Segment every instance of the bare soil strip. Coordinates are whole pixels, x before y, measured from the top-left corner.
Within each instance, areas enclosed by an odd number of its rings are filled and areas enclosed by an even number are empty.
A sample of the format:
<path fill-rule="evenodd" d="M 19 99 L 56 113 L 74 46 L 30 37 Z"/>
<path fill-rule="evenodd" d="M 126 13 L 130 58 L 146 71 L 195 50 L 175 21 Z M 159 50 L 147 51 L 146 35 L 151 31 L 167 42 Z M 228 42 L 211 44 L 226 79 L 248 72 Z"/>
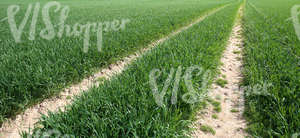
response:
<path fill-rule="evenodd" d="M 106 68 L 83 80 L 78 84 L 73 85 L 66 89 L 61 92 L 59 96 L 44 100 L 44 101 L 28 109 L 22 114 L 16 116 L 16 119 L 12 120 L 12 119 L 5 122 L 0 130 L 0 138 L 16 138 L 20 137 L 19 133 L 23 131 L 27 131 L 35 126 L 33 125 L 36 124 L 41 116 L 41 114 L 46 114 L 50 111 L 54 112 L 60 110 L 64 110 L 64 107 L 72 102 L 72 99 L 77 96 L 91 88 L 99 85 L 99 79 L 108 79 L 122 72 L 126 67 L 128 65 L 133 61 L 140 57 L 147 52 L 149 52 L 152 48 L 174 36 L 196 24 L 202 21 L 209 16 L 214 14 L 229 5 L 224 5 L 224 6 L 214 9 L 208 12 L 190 24 L 179 29 L 173 32 L 167 36 L 160 39 L 152 43 L 145 48 L 119 61 L 115 64 L 113 64 Z"/>
<path fill-rule="evenodd" d="M 242 35 L 241 18 L 243 10 L 243 4 L 239 10 L 238 15 L 229 40 L 227 47 L 221 60 L 223 64 L 221 68 L 221 73 L 220 78 L 223 77 L 222 79 L 228 81 L 224 88 L 215 84 L 213 84 L 211 92 L 207 95 L 216 101 L 220 102 L 222 111 L 218 112 L 210 105 L 207 110 L 199 112 L 197 116 L 197 121 L 192 126 L 196 129 L 192 134 L 193 137 L 202 138 L 208 138 L 212 137 L 223 138 L 239 138 L 247 136 L 244 130 L 246 127 L 246 122 L 242 117 L 244 105 L 243 91 L 239 90 L 239 85 L 242 79 L 241 69 L 242 65 L 242 61 L 241 60 L 242 56 L 241 54 L 243 42 L 242 41 Z M 212 131 L 208 132 L 205 128 L 210 127 Z"/>

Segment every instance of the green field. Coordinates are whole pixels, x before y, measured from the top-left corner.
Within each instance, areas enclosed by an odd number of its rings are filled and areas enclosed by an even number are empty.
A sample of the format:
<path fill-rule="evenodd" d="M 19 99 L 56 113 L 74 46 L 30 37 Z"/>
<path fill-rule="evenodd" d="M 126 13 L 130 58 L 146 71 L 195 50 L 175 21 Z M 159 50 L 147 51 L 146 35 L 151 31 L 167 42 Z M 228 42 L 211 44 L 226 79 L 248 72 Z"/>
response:
<path fill-rule="evenodd" d="M 278 137 L 282 136 L 291 138 L 292 134 L 300 132 L 300 72 L 300 43 L 295 32 L 292 20 L 286 20 L 291 17 L 291 8 L 295 5 L 300 3 L 299 1 L 289 0 L 284 1 L 278 0 L 248 0 L 245 12 L 244 21 L 245 51 L 245 63 L 244 72 L 245 78 L 244 85 L 253 87 L 256 85 L 271 84 L 272 86 L 268 87 L 266 92 L 262 94 L 250 94 L 246 98 L 246 103 L 247 107 L 246 114 L 249 118 L 250 122 L 249 130 L 254 136 L 269 137 L 274 136 Z M 251 91 L 245 92 L 250 93 Z"/>
<path fill-rule="evenodd" d="M 130 21 L 124 30 L 103 32 L 103 47 L 101 52 L 98 52 L 96 45 L 96 34 L 92 32 L 88 54 L 83 52 L 83 37 L 70 37 L 64 36 L 61 38 L 55 37 L 49 41 L 37 36 L 45 26 L 40 14 L 40 16 L 37 21 L 36 41 L 28 40 L 31 20 L 31 15 L 28 22 L 25 26 L 21 39 L 21 43 L 16 44 L 10 31 L 8 21 L 0 22 L 1 27 L 0 46 L 0 120 L 0 125 L 4 118 L 10 117 L 23 110 L 29 106 L 57 93 L 70 84 L 80 81 L 84 77 L 89 75 L 97 69 L 105 67 L 121 58 L 134 52 L 146 46 L 151 42 L 159 38 L 168 34 L 178 28 L 189 23 L 200 16 L 205 11 L 223 5 L 229 2 L 227 0 L 217 1 L 184 0 L 166 1 L 162 2 L 158 0 L 144 1 L 135 0 L 117 1 L 109 1 L 91 0 L 87 1 L 77 0 L 64 0 L 59 2 L 63 5 L 67 5 L 71 8 L 66 23 L 72 25 L 76 23 L 85 24 L 88 22 L 101 22 L 125 19 L 129 19 Z M 7 17 L 7 8 L 11 5 L 20 5 L 20 11 L 16 16 L 16 21 L 18 26 L 23 19 L 28 5 L 39 1 L 0 1 L 0 17 Z M 51 12 L 50 16 L 53 23 L 58 22 L 60 14 Z M 50 1 L 40 1 L 41 7 Z M 54 30 L 58 33 L 58 27 Z"/>
<path fill-rule="evenodd" d="M 40 122 L 44 127 L 41 132 L 53 129 L 58 130 L 64 134 L 69 134 L 80 137 L 133 137 L 137 136 L 150 137 L 184 137 L 188 130 L 188 126 L 193 118 L 195 113 L 203 104 L 203 100 L 193 104 L 189 104 L 183 101 L 181 97 L 188 92 L 184 82 L 180 82 L 178 94 L 178 102 L 173 106 L 170 101 L 171 95 L 169 92 L 165 96 L 166 100 L 162 108 L 158 107 L 154 99 L 149 82 L 149 74 L 152 69 L 158 69 L 165 70 L 157 80 L 157 84 L 163 84 L 169 73 L 172 68 L 176 69 L 180 66 L 184 68 L 184 72 L 188 67 L 197 65 L 205 71 L 210 70 L 211 74 L 207 76 L 209 84 L 215 75 L 219 62 L 220 57 L 230 33 L 240 4 L 236 3 L 209 17 L 205 20 L 166 42 L 160 45 L 131 65 L 128 68 L 125 72 L 100 86 L 100 87 L 91 89 L 90 91 L 76 99 L 66 112 L 55 113 L 45 118 Z M 199 76 L 194 75 L 192 82 L 196 89 L 200 87 L 203 80 L 204 72 Z M 196 91 L 200 94 L 206 91 Z M 159 85 L 160 89 L 164 85 Z"/>
<path fill-rule="evenodd" d="M 128 65 L 123 72 L 107 80 L 100 80 L 101 84 L 88 90 L 74 99 L 72 104 L 68 105 L 65 111 L 52 112 L 47 116 L 43 116 L 36 125 L 32 127 L 34 135 L 55 130 L 62 134 L 72 135 L 78 137 L 190 137 L 192 131 L 191 126 L 196 119 L 196 114 L 206 107 L 206 102 L 201 96 L 207 94 L 210 86 L 220 73 L 221 59 L 234 25 L 241 16 L 243 51 L 235 51 L 243 54 L 242 82 L 241 87 L 246 88 L 244 93 L 245 101 L 245 109 L 244 116 L 247 121 L 247 134 L 252 137 L 291 137 L 300 134 L 300 1 L 294 0 L 60 0 L 56 2 L 48 0 L 1 0 L 0 6 L 0 126 L 8 119 L 13 118 L 32 106 L 58 94 L 65 88 L 77 83 L 98 71 L 144 48 L 149 48 L 149 44 L 169 35 L 179 29 L 188 25 L 207 14 L 212 13 L 200 22 L 159 44 Z M 68 15 L 64 24 L 73 25 L 85 25 L 81 33 L 73 31 L 69 37 L 66 29 L 60 37 L 61 13 L 69 7 Z M 47 24 L 47 12 L 43 9 L 49 2 L 53 4 L 49 11 L 49 17 L 54 28 Z M 13 31 L 11 16 L 15 13 L 16 29 Z M 18 41 L 17 29 L 22 29 L 22 23 L 25 28 Z M 167 92 L 161 100 L 162 93 L 155 93 L 155 90 Z M 199 67 L 197 71 L 189 71 L 190 67 Z M 240 17 L 237 10 L 242 6 L 242 13 Z M 55 4 L 62 4 L 55 12 Z M 27 137 L 29 133 L 23 131 L 22 136 Z M 88 50 L 84 45 L 89 42 Z M 96 29 L 92 23 L 98 23 Z M 225 87 L 226 80 L 221 80 Z M 101 51 L 97 47 L 102 44 Z M 32 9 L 27 11 L 30 4 Z M 169 78 L 175 76 L 174 80 Z"/>

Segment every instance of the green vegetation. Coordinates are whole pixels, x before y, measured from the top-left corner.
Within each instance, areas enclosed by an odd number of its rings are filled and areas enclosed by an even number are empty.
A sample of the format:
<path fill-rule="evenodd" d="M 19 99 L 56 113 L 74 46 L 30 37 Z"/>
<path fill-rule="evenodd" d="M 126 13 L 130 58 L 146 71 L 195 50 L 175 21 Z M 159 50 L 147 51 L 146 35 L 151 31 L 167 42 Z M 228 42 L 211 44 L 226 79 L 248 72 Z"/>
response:
<path fill-rule="evenodd" d="M 96 80 L 101 83 L 105 81 L 105 77 L 101 77 Z"/>
<path fill-rule="evenodd" d="M 300 132 L 300 67 L 299 63 L 300 49 L 300 42 L 296 35 L 292 20 L 286 20 L 291 17 L 291 8 L 295 5 L 299 5 L 300 1 L 292 0 L 248 0 L 246 6 L 243 21 L 245 41 L 244 51 L 245 55 L 244 60 L 245 65 L 244 70 L 244 77 L 245 75 L 244 85 L 252 88 L 258 85 L 262 85 L 265 83 L 271 83 L 272 87 L 268 88 L 267 91 L 268 95 L 251 94 L 251 90 L 245 91 L 250 95 L 245 97 L 246 99 L 246 115 L 250 121 L 249 132 L 256 137 L 290 137 L 294 134 Z"/>
<path fill-rule="evenodd" d="M 215 98 L 215 99 L 220 101 L 222 99 L 221 95 L 217 95 Z"/>
<path fill-rule="evenodd" d="M 156 103 L 152 91 L 149 84 L 149 73 L 154 69 L 159 69 L 163 71 L 157 82 L 160 91 L 172 67 L 176 69 L 180 66 L 185 68 L 196 65 L 200 66 L 205 70 L 211 70 L 209 82 L 211 84 L 218 68 L 220 59 L 230 33 L 240 4 L 235 3 L 209 17 L 202 22 L 183 32 L 157 47 L 132 64 L 121 74 L 104 83 L 97 88 L 93 88 L 76 99 L 72 105 L 68 106 L 66 112 L 51 113 L 48 118 L 44 116 L 39 123 L 42 127 L 34 129 L 36 133 L 38 130 L 45 131 L 51 129 L 55 129 L 64 134 L 70 134 L 79 137 L 137 137 L 141 136 L 146 137 L 184 137 L 189 129 L 190 120 L 194 119 L 195 112 L 203 101 L 192 104 L 188 104 L 181 99 L 182 95 L 188 92 L 183 80 L 179 83 L 177 104 L 171 105 L 171 93 L 173 86 L 172 82 L 164 98 L 164 107 L 159 107 Z M 203 80 L 203 74 L 197 75 L 193 75 L 192 83 L 195 88 L 199 88 Z M 209 126 L 202 126 L 202 130 L 212 133 L 216 133 Z M 197 91 L 200 95 L 204 91 Z"/>
<path fill-rule="evenodd" d="M 213 114 L 212 117 L 214 119 L 218 119 L 218 116 L 215 114 Z"/>
<path fill-rule="evenodd" d="M 96 34 L 92 32 L 88 54 L 83 52 L 83 36 L 79 37 L 70 37 L 64 36 L 61 38 L 56 37 L 49 41 L 41 38 L 37 35 L 45 26 L 40 14 L 37 21 L 36 40 L 32 41 L 28 40 L 31 21 L 31 15 L 26 25 L 21 38 L 23 42 L 16 44 L 10 31 L 9 26 L 7 21 L 0 22 L 1 29 L 0 44 L 0 125 L 5 118 L 12 117 L 26 108 L 34 104 L 59 92 L 68 85 L 78 82 L 98 69 L 102 68 L 142 48 L 151 42 L 168 34 L 178 28 L 188 24 L 193 20 L 199 17 L 206 11 L 213 8 L 219 7 L 229 2 L 229 0 L 167 0 L 163 1 L 159 0 L 147 0 L 145 1 L 135 0 L 61 0 L 59 2 L 64 6 L 66 5 L 70 7 L 69 15 L 65 24 L 73 25 L 76 23 L 85 24 L 88 22 L 101 22 L 125 19 L 130 20 L 125 29 L 120 31 L 109 31 L 103 33 L 103 44 L 102 51 L 98 52 L 96 45 Z M 24 1 L 18 0 L 2 0 L 0 3 L 0 15 L 1 19 L 7 16 L 7 8 L 11 5 L 21 5 L 20 10 L 16 16 L 16 22 L 18 26 L 23 19 L 29 4 L 40 2 L 42 7 L 49 0 L 28 0 Z M 50 18 L 53 24 L 57 24 L 61 12 L 54 13 L 54 8 L 51 8 Z M 218 39 L 217 35 L 212 37 Z M 59 30 L 55 29 L 56 33 Z"/>
<path fill-rule="evenodd" d="M 233 51 L 234 54 L 240 54 L 242 52 L 240 51 Z"/>
<path fill-rule="evenodd" d="M 66 99 L 71 99 L 71 96 L 67 96 Z"/>
<path fill-rule="evenodd" d="M 163 107 L 157 105 L 150 86 L 149 75 L 154 68 L 162 71 L 161 76 L 157 79 L 158 89 L 162 89 L 169 74 L 173 69 L 186 71 L 188 67 L 196 65 L 201 67 L 206 71 L 211 71 L 207 80 L 210 85 L 217 74 L 221 77 L 214 82 L 221 87 L 227 86 L 226 75 L 222 75 L 218 67 L 223 64 L 219 61 L 230 34 L 237 11 L 241 1 L 233 0 L 101 0 L 60 0 L 61 5 L 70 7 L 69 15 L 65 24 L 72 26 L 77 23 L 84 24 L 88 22 L 102 22 L 129 19 L 124 29 L 116 31 L 103 31 L 103 46 L 100 53 L 96 47 L 97 39 L 96 33 L 91 33 L 90 40 L 90 45 L 87 53 L 83 52 L 83 33 L 80 37 L 56 36 L 50 40 L 46 40 L 39 37 L 41 30 L 46 27 L 39 11 L 35 41 L 29 40 L 32 19 L 34 15 L 30 15 L 21 38 L 21 43 L 16 43 L 9 27 L 7 20 L 1 20 L 7 16 L 7 8 L 11 5 L 21 5 L 20 10 L 16 16 L 17 27 L 21 24 L 29 4 L 40 2 L 41 8 L 50 0 L 1 0 L 0 6 L 0 127 L 5 119 L 12 117 L 42 100 L 57 94 L 64 88 L 79 81 L 95 72 L 147 46 L 152 42 L 188 24 L 208 12 L 231 2 L 231 5 L 200 23 L 170 39 L 147 53 L 132 64 L 121 74 L 109 80 L 102 78 L 96 80 L 102 84 L 75 98 L 73 104 L 68 106 L 65 112 L 50 113 L 49 117 L 43 116 L 34 130 L 35 133 L 52 129 L 79 137 L 185 137 L 190 130 L 189 126 L 194 117 L 197 110 L 206 106 L 206 100 L 213 106 L 215 112 L 222 112 L 220 102 L 210 98 L 191 104 L 185 102 L 181 97 L 190 91 L 184 81 L 180 80 L 178 90 L 176 104 L 171 98 L 173 85 L 177 82 L 172 80 L 163 101 Z M 244 51 L 233 51 L 234 54 L 243 54 L 243 58 L 237 56 L 236 60 L 244 60 L 243 72 L 244 80 L 242 85 L 249 89 L 245 89 L 245 115 L 249 123 L 248 132 L 254 137 L 290 137 L 300 131 L 300 41 L 295 32 L 295 28 L 291 16 L 291 8 L 295 5 L 300 5 L 300 1 L 292 0 L 246 0 L 246 5 L 242 19 L 244 46 Z M 207 89 L 199 89 L 204 81 L 204 72 L 197 74 L 193 72 L 192 84 L 196 90 L 197 96 L 204 94 Z M 60 15 L 52 6 L 50 16 L 53 25 L 58 23 Z M 205 132 L 215 134 L 215 132 L 210 126 L 202 125 L 200 129 Z M 259 85 L 272 84 L 270 87 L 253 92 Z M 240 111 L 236 109 L 231 109 L 232 114 Z M 212 118 L 217 119 L 217 115 L 213 113 Z M 216 99 L 221 100 L 219 94 Z M 66 99 L 73 99 L 70 95 Z M 53 30 L 58 31 L 58 27 Z M 28 134 L 24 133 L 24 137 Z"/>
<path fill-rule="evenodd" d="M 215 131 L 213 128 L 207 125 L 202 125 L 200 128 L 200 130 L 206 133 L 210 133 L 214 135 L 215 135 L 216 132 Z"/>
<path fill-rule="evenodd" d="M 222 87 L 223 89 L 227 83 L 228 84 L 227 80 L 221 79 L 217 79 L 216 82 L 216 84 Z"/>
<path fill-rule="evenodd" d="M 214 111 L 218 112 L 218 113 L 222 111 L 222 110 L 221 106 L 214 106 Z"/>
<path fill-rule="evenodd" d="M 209 98 L 208 97 L 207 101 L 212 104 L 214 108 L 213 107 L 214 111 L 215 111 L 219 113 L 219 111 L 220 113 L 222 108 L 221 107 L 221 103 L 217 101 L 213 100 L 215 99 Z"/>
<path fill-rule="evenodd" d="M 213 100 L 215 99 L 209 98 L 206 100 L 211 103 L 214 107 L 216 107 L 220 106 L 220 102 Z"/>
<path fill-rule="evenodd" d="M 236 113 L 240 111 L 237 109 L 232 109 L 230 110 L 232 113 Z"/>

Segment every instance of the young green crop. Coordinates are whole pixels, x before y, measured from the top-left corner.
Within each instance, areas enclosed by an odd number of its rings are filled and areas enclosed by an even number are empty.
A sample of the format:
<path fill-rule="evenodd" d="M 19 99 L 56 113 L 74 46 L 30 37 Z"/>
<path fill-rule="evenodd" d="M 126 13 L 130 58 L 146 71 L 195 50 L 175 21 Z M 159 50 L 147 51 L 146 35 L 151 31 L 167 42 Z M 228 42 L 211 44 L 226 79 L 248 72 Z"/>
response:
<path fill-rule="evenodd" d="M 216 134 L 216 131 L 210 126 L 206 125 L 202 125 L 200 128 L 200 130 L 206 133 L 210 133 L 214 135 Z"/>
<path fill-rule="evenodd" d="M 4 119 L 15 115 L 27 107 L 53 95 L 58 93 L 63 88 L 70 84 L 78 82 L 83 78 L 91 74 L 97 69 L 105 67 L 145 46 L 151 42 L 168 34 L 172 31 L 191 22 L 193 19 L 197 18 L 205 11 L 222 5 L 229 2 L 225 0 L 218 1 L 214 0 L 168 0 L 164 1 L 158 0 L 145 1 L 135 0 L 112 0 L 108 1 L 94 0 L 59 0 L 62 5 L 70 6 L 70 11 L 66 23 L 72 25 L 76 23 L 84 24 L 88 22 L 101 22 L 126 19 L 131 20 L 123 30 L 115 32 L 103 32 L 103 46 L 101 52 L 98 52 L 96 45 L 97 41 L 95 33 L 91 34 L 90 46 L 87 53 L 83 53 L 83 37 L 68 37 L 63 35 L 61 38 L 56 37 L 48 41 L 37 36 L 45 26 L 40 13 L 38 17 L 36 29 L 36 36 L 34 41 L 28 40 L 29 32 L 32 20 L 32 15 L 30 15 L 21 38 L 21 44 L 15 42 L 9 27 L 7 20 L 3 20 L 7 15 L 7 8 L 12 5 L 20 5 L 20 10 L 16 16 L 16 24 L 19 26 L 25 15 L 26 10 L 29 4 L 34 4 L 40 2 L 42 8 L 49 0 L 44 0 L 40 1 L 36 0 L 29 0 L 25 1 L 15 0 L 2 0 L 0 3 L 0 68 L 0 126 Z M 52 23 L 57 25 L 59 13 L 51 12 L 50 15 Z M 54 12 L 54 7 L 49 10 Z"/>
<path fill-rule="evenodd" d="M 76 99 L 72 105 L 68 106 L 65 112 L 52 113 L 47 117 L 44 116 L 39 123 L 41 127 L 35 129 L 35 132 L 41 131 L 44 132 L 48 130 L 54 129 L 59 131 L 63 134 L 70 134 L 79 137 L 184 137 L 189 129 L 190 120 L 194 118 L 195 112 L 199 106 L 203 101 L 192 104 L 185 103 L 182 97 L 185 93 L 189 92 L 183 81 L 179 81 L 178 96 L 178 100 L 175 104 L 171 104 L 171 93 L 167 92 L 164 98 L 164 106 L 160 107 L 155 101 L 149 82 L 149 75 L 152 69 L 160 69 L 164 71 L 157 80 L 159 91 L 163 86 L 164 82 L 168 76 L 168 74 L 172 68 L 176 69 L 180 66 L 185 69 L 191 66 L 196 65 L 200 66 L 205 70 L 211 70 L 211 75 L 208 81 L 210 85 L 215 75 L 219 65 L 221 56 L 231 32 L 234 20 L 236 16 L 239 4 L 235 3 L 211 16 L 200 23 L 181 33 L 162 44 L 159 45 L 154 49 L 133 63 L 121 74 L 104 83 L 97 88 L 93 88 Z M 202 74 L 193 76 L 192 81 L 194 88 L 199 88 L 204 76 L 205 75 Z M 169 91 L 174 87 L 172 82 L 168 90 Z"/>
<path fill-rule="evenodd" d="M 263 85 L 265 82 L 273 85 L 266 89 L 267 93 L 261 92 L 252 93 L 250 88 L 246 93 L 246 114 L 250 122 L 249 131 L 253 136 L 264 137 L 289 137 L 300 132 L 300 75 L 299 70 L 300 42 L 295 33 L 295 31 L 292 20 L 288 20 L 291 16 L 291 8 L 295 5 L 299 5 L 300 1 L 290 0 L 248 0 L 243 21 L 245 41 L 244 52 L 245 58 L 244 77 L 245 75 L 244 85 L 253 88 L 258 85 Z"/>

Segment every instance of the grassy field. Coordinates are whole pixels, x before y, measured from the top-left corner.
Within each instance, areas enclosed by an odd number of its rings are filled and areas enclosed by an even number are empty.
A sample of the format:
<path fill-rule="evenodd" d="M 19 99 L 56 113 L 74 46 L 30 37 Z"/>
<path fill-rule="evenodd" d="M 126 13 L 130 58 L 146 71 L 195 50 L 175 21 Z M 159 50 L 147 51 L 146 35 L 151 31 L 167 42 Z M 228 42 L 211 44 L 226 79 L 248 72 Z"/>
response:
<path fill-rule="evenodd" d="M 89 75 L 97 69 L 104 67 L 137 50 L 145 46 L 151 42 L 173 31 L 199 17 L 203 12 L 213 8 L 221 6 L 229 2 L 229 0 L 204 0 L 168 0 L 164 1 L 156 0 L 114 0 L 110 1 L 102 0 L 90 0 L 86 1 L 80 0 L 60 0 L 60 4 L 70 6 L 70 11 L 66 23 L 72 25 L 76 23 L 85 24 L 88 22 L 100 22 L 129 19 L 130 21 L 123 30 L 117 31 L 108 31 L 103 33 L 103 44 L 102 51 L 98 52 L 96 45 L 96 34 L 92 32 L 88 53 L 83 53 L 83 36 L 79 37 L 68 37 L 64 35 L 60 38 L 57 36 L 50 40 L 43 39 L 38 35 L 45 26 L 40 12 L 37 21 L 35 39 L 34 41 L 29 40 L 31 23 L 33 15 L 30 15 L 21 38 L 21 43 L 16 43 L 9 28 L 8 22 L 4 20 L 0 24 L 0 89 L 0 125 L 4 119 L 15 115 L 29 106 L 57 93 L 66 86 L 79 81 L 83 78 Z M 1 20 L 7 16 L 7 10 L 9 5 L 20 5 L 20 10 L 16 17 L 17 26 L 19 26 L 24 17 L 28 5 L 38 2 L 37 0 L 29 0 L 25 1 L 17 0 L 2 0 L 0 3 L 0 14 Z M 60 16 L 60 12 L 55 13 L 52 7 L 50 15 L 53 24 L 57 24 Z M 40 1 L 41 8 L 49 1 L 47 0 Z M 55 32 L 59 31 L 56 27 Z"/>
<path fill-rule="evenodd" d="M 128 66 L 125 71 L 109 80 L 104 80 L 99 87 L 94 87 L 74 99 L 74 103 L 67 106 L 66 111 L 52 113 L 48 116 L 43 116 L 35 127 L 34 134 L 55 130 L 63 134 L 69 134 L 78 137 L 185 137 L 190 135 L 190 127 L 195 118 L 195 113 L 206 105 L 203 98 L 192 104 L 188 102 L 195 96 L 206 94 L 208 88 L 200 88 L 204 83 L 211 84 L 214 78 L 219 72 L 220 59 L 224 50 L 240 6 L 245 1 L 242 19 L 242 30 L 244 51 L 235 51 L 243 53 L 243 81 L 242 86 L 245 90 L 245 110 L 244 114 L 248 122 L 247 132 L 254 137 L 292 137 L 300 133 L 300 23 L 295 22 L 300 18 L 300 1 L 294 0 L 62 0 L 55 2 L 48 0 L 1 0 L 0 6 L 0 127 L 7 118 L 12 118 L 29 107 L 57 94 L 68 86 L 79 82 L 84 78 L 137 51 L 146 47 L 153 42 L 189 24 L 209 12 L 225 6 L 221 11 L 211 15 L 201 22 L 182 32 L 154 48 Z M 60 36 L 60 30 L 63 10 L 67 11 L 70 7 L 65 23 L 71 27 L 75 25 L 84 25 L 81 34 L 78 27 L 69 35 L 65 32 Z M 155 79 L 158 90 L 166 90 L 166 94 L 161 100 L 153 91 L 157 89 L 153 83 Z M 194 72 L 188 77 L 189 67 L 196 66 L 204 70 L 200 73 Z M 50 3 L 55 4 L 61 4 L 61 7 L 51 7 L 49 15 L 45 6 Z M 225 88 L 227 80 L 219 80 L 215 82 Z M 294 12 L 299 15 L 292 15 L 292 9 L 295 5 L 299 6 Z M 15 19 L 16 25 L 14 30 L 12 15 L 16 12 Z M 47 15 L 53 25 L 53 29 L 47 23 Z M 99 30 L 88 23 L 98 23 Z M 23 32 L 18 39 L 18 29 L 22 30 L 24 24 Z M 195 90 L 196 95 L 188 95 L 191 89 Z M 159 76 L 152 74 L 154 70 L 160 72 Z M 90 45 L 87 49 L 83 48 L 87 41 Z M 101 51 L 96 47 L 102 43 Z M 31 10 L 26 10 L 31 3 Z M 174 80 L 167 81 L 174 75 Z M 29 135 L 23 132 L 23 137 Z M 103 30 L 102 34 L 96 31 Z M 173 95 L 176 90 L 178 95 Z M 208 70 L 210 74 L 206 77 Z"/>
<path fill-rule="evenodd" d="M 93 88 L 86 93 L 77 98 L 72 105 L 68 106 L 67 111 L 49 114 L 49 117 L 43 117 L 38 126 L 43 126 L 35 128 L 35 132 L 41 131 L 43 132 L 54 129 L 59 131 L 63 134 L 70 134 L 79 137 L 136 137 L 140 136 L 145 137 L 186 137 L 189 131 L 189 126 L 194 116 L 195 111 L 203 106 L 203 100 L 190 105 L 180 98 L 189 91 L 183 80 L 179 83 L 178 94 L 178 100 L 176 104 L 171 104 L 171 90 L 173 82 L 167 92 L 162 108 L 156 104 L 149 82 L 149 75 L 152 69 L 159 69 L 163 71 L 157 81 L 159 89 L 163 88 L 164 81 L 168 78 L 168 74 L 172 69 L 176 69 L 181 66 L 184 72 L 188 67 L 198 65 L 206 71 L 210 69 L 211 73 L 208 78 L 208 82 L 211 83 L 213 77 L 216 73 L 219 65 L 221 56 L 232 28 L 240 3 L 236 2 L 206 19 L 202 22 L 181 33 L 173 38 L 160 45 L 129 66 L 122 74 L 113 78 L 109 81 L 104 81 L 103 85 Z M 197 75 L 194 71 L 192 82 L 198 94 L 205 93 L 199 89 L 203 80 L 204 73 Z"/>
<path fill-rule="evenodd" d="M 245 53 L 245 65 L 244 72 L 245 78 L 244 85 L 252 87 L 259 86 L 262 88 L 269 84 L 271 85 L 264 90 L 260 88 L 259 93 L 252 94 L 253 90 L 249 89 L 246 93 L 246 115 L 250 122 L 249 131 L 253 136 L 264 137 L 291 137 L 292 135 L 300 132 L 300 59 L 300 42 L 296 35 L 292 20 L 286 20 L 291 17 L 291 10 L 294 5 L 300 4 L 300 1 L 290 0 L 248 0 L 245 12 L 244 19 Z"/>

